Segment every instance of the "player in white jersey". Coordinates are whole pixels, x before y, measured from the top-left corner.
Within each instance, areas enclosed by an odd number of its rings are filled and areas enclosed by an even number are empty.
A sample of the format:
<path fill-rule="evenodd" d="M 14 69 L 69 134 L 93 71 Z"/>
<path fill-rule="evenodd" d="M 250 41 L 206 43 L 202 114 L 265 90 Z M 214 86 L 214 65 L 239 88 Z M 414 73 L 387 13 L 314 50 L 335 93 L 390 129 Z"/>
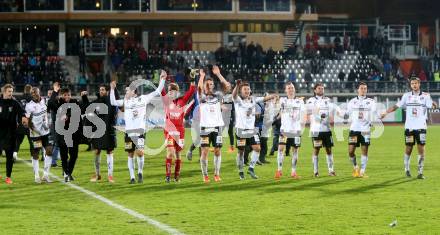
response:
<path fill-rule="evenodd" d="M 336 176 L 334 169 L 334 163 L 332 151 L 333 143 L 331 128 L 330 124 L 331 122 L 330 117 L 331 119 L 336 111 L 339 115 L 343 115 L 341 111 L 335 104 L 333 104 L 330 98 L 324 96 L 324 87 L 322 83 L 317 83 L 314 87 L 314 96 L 308 99 L 306 103 L 307 115 L 307 119 L 310 123 L 310 131 L 312 139 L 313 149 L 314 147 L 312 158 L 313 162 L 314 174 L 315 177 L 319 177 L 318 164 L 318 156 L 321 148 L 324 147 L 327 153 L 326 157 L 327 161 L 328 173 L 329 176 Z"/>
<path fill-rule="evenodd" d="M 278 150 L 277 163 L 277 170 L 275 175 L 275 179 L 279 179 L 282 175 L 282 170 L 284 158 L 284 152 L 286 145 L 293 147 L 292 156 L 292 160 L 291 177 L 295 179 L 299 179 L 300 178 L 297 173 L 296 170 L 298 158 L 298 151 L 301 144 L 301 136 L 304 128 L 303 127 L 305 119 L 305 105 L 303 99 L 299 98 L 295 96 L 295 85 L 291 82 L 287 82 L 285 85 L 285 92 L 288 96 L 280 98 L 280 108 L 281 124 Z"/>
<path fill-rule="evenodd" d="M 347 117 L 350 116 L 351 122 L 349 135 L 348 139 L 348 143 L 349 147 L 348 149 L 350 161 L 352 162 L 353 166 L 353 177 L 367 177 L 365 174 L 368 158 L 368 150 L 370 143 L 371 124 L 380 116 L 377 113 L 377 106 L 375 100 L 366 97 L 367 91 L 367 84 L 361 81 L 358 86 L 358 96 L 350 100 L 347 107 Z M 361 147 L 361 168 L 357 165 L 355 153 L 356 147 Z"/>
<path fill-rule="evenodd" d="M 214 92 L 215 85 L 212 78 L 205 78 L 205 74 L 203 70 L 200 70 L 200 76 L 198 84 L 198 94 L 200 117 L 200 126 L 201 156 L 200 163 L 204 182 L 207 183 L 210 181 L 208 174 L 208 155 L 210 145 L 214 146 L 214 179 L 216 182 L 221 181 L 220 175 L 221 159 L 222 135 L 221 135 L 224 124 L 222 116 L 221 106 L 222 94 Z M 220 81 L 223 86 L 224 93 L 230 89 L 231 85 L 221 74 L 218 66 L 213 66 L 213 73 Z"/>
<path fill-rule="evenodd" d="M 116 100 L 115 95 L 116 81 L 111 82 L 110 101 L 112 106 L 124 106 L 125 134 L 125 149 L 128 154 L 128 166 L 130 177 L 130 184 L 135 184 L 135 168 L 134 155 L 137 154 L 138 172 L 138 183 L 143 183 L 144 151 L 145 139 L 144 134 L 146 130 L 146 112 L 147 106 L 153 98 L 160 95 L 164 86 L 167 75 L 165 71 L 162 71 L 160 77 L 160 83 L 156 90 L 146 95 L 137 95 L 137 87 L 127 87 L 125 98 L 120 100 Z"/>
<path fill-rule="evenodd" d="M 438 107 L 436 103 L 431 98 L 430 94 L 420 91 L 420 79 L 415 77 L 410 79 L 411 91 L 404 94 L 399 102 L 384 112 L 381 116 L 382 119 L 389 113 L 393 112 L 399 108 L 406 109 L 405 131 L 404 134 L 406 147 L 404 157 L 404 163 L 405 173 L 407 177 L 411 177 L 410 168 L 410 158 L 414 145 L 417 144 L 418 150 L 418 179 L 423 179 L 425 178 L 423 174 L 425 154 L 425 148 L 427 128 L 428 109 Z"/>
<path fill-rule="evenodd" d="M 238 154 L 237 155 L 237 164 L 239 171 L 239 176 L 242 181 L 244 178 L 244 174 L 243 170 L 244 166 L 244 156 L 245 148 L 250 146 L 252 149 L 251 160 L 249 165 L 248 172 L 253 179 L 257 179 L 258 177 L 255 173 L 254 169 L 259 158 L 261 148 L 260 147 L 260 138 L 258 128 L 255 128 L 255 124 L 256 106 L 258 102 L 264 102 L 272 99 L 276 97 L 275 95 L 269 95 L 265 97 L 255 97 L 251 95 L 251 91 L 249 83 L 245 82 L 241 83 L 241 80 L 237 80 L 236 85 L 232 93 L 236 118 L 235 124 Z"/>
<path fill-rule="evenodd" d="M 25 114 L 29 121 L 27 121 L 30 131 L 31 148 L 32 162 L 35 180 L 35 183 L 41 183 L 39 172 L 39 153 L 43 147 L 45 151 L 44 162 L 44 174 L 42 180 L 49 183 L 52 182 L 49 176 L 52 160 L 53 140 L 49 136 L 50 132 L 46 101 L 41 97 L 39 88 L 33 87 L 31 91 L 32 99 L 29 103 L 26 104 L 25 110 Z"/>

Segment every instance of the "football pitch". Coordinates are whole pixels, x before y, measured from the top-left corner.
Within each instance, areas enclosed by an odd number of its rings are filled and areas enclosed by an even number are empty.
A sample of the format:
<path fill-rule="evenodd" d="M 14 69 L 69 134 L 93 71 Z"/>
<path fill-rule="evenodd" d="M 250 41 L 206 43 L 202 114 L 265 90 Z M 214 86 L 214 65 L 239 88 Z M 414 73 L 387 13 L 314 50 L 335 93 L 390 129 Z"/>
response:
<path fill-rule="evenodd" d="M 32 167 L 25 163 L 30 159 L 28 143 L 26 139 L 18 155 L 22 160 L 14 164 L 13 185 L 6 185 L 3 178 L 0 184 L 0 234 L 165 234 L 173 231 L 188 234 L 439 234 L 440 196 L 440 126 L 428 127 L 425 167 L 426 180 L 416 180 L 417 154 L 413 152 L 411 160 L 412 178 L 405 178 L 403 168 L 403 153 L 404 149 L 403 126 L 387 126 L 383 135 L 378 139 L 372 139 L 367 170 L 368 178 L 352 178 L 352 164 L 348 161 L 346 133 L 344 141 L 335 142 L 334 152 L 336 177 L 327 177 L 325 156 L 321 150 L 319 161 L 321 177 L 312 178 L 311 139 L 304 136 L 299 154 L 298 173 L 302 178 L 298 180 L 290 179 L 290 157 L 285 158 L 282 178 L 278 181 L 274 180 L 276 165 L 276 155 L 266 158 L 271 163 L 255 167 L 260 179 L 254 180 L 247 176 L 245 181 L 239 181 L 236 165 L 236 152 L 228 154 L 229 139 L 225 137 L 222 155 L 221 182 L 213 182 L 213 154 L 209 155 L 209 169 L 211 180 L 209 184 L 203 184 L 198 159 L 198 149 L 194 153 L 193 161 L 188 161 L 184 156 L 180 183 L 165 183 L 164 151 L 154 156 L 145 156 L 144 184 L 130 185 L 127 167 L 127 156 L 123 149 L 123 134 L 118 134 L 118 147 L 114 154 L 115 158 L 114 175 L 116 183 L 111 184 L 106 181 L 105 153 L 101 157 L 101 173 L 104 177 L 101 182 L 93 183 L 89 181 L 94 172 L 94 153 L 85 151 L 86 145 L 81 145 L 72 183 L 80 187 L 72 187 L 60 182 L 36 185 L 33 180 Z M 163 130 L 153 130 L 147 134 L 146 143 L 150 148 L 163 145 Z M 0 157 L 0 173 L 5 177 L 5 157 Z M 61 178 L 61 166 L 50 171 Z M 190 135 L 188 130 L 184 154 L 190 143 Z M 389 226 L 396 219 L 398 224 Z"/>

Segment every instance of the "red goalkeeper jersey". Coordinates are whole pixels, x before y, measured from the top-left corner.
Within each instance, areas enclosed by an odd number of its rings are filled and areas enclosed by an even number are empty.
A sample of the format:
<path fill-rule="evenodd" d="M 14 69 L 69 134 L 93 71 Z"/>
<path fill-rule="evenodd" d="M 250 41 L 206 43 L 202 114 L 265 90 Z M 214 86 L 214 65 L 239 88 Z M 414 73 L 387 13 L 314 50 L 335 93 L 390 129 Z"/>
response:
<path fill-rule="evenodd" d="M 165 90 L 162 91 L 162 97 L 164 105 L 166 116 L 165 127 L 165 131 L 170 132 L 175 131 L 179 131 L 184 128 L 185 107 L 188 102 L 190 98 L 192 98 L 196 90 L 195 85 L 192 84 L 189 90 L 185 93 L 183 97 L 178 98 L 172 101 L 166 94 Z"/>

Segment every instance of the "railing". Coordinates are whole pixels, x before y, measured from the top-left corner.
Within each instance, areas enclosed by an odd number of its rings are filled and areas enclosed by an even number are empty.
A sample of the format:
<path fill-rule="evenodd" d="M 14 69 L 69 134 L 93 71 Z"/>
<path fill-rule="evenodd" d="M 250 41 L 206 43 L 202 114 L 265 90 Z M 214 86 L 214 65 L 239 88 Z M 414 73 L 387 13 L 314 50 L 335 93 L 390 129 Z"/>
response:
<path fill-rule="evenodd" d="M 411 25 L 388 25 L 386 28 L 386 32 L 388 39 L 388 40 L 395 41 L 411 41 Z"/>
<path fill-rule="evenodd" d="M 368 92 L 373 95 L 378 96 L 399 96 L 403 93 L 409 91 L 409 87 L 408 82 L 403 81 L 395 82 L 373 81 L 368 81 Z M 330 82 L 328 83 L 324 83 L 326 93 L 335 96 L 355 96 L 358 82 Z M 281 94 L 284 93 L 284 86 L 285 82 L 281 81 L 266 82 L 260 81 L 256 82 L 252 81 L 250 82 L 251 90 L 256 94 L 262 94 L 266 92 L 273 93 L 277 93 Z M 93 97 L 99 90 L 99 83 L 91 83 L 86 85 L 82 85 L 72 84 L 67 86 L 72 90 L 72 95 L 76 95 L 85 90 Z M 432 93 L 436 96 L 440 96 L 440 81 L 436 82 L 432 81 L 430 82 L 422 82 L 421 87 L 422 91 Z M 312 90 L 315 83 L 310 82 L 310 83 L 295 83 L 297 93 L 305 96 L 309 96 L 314 93 Z M 44 96 L 52 86 L 50 84 L 46 84 L 39 87 Z M 118 86 L 118 89 L 122 95 L 125 90 L 125 83 L 121 82 Z M 18 93 L 23 92 L 24 84 L 16 84 L 15 86 Z M 184 91 L 188 89 L 190 83 L 180 83 L 181 90 Z M 151 88 L 147 88 L 145 92 L 154 90 Z"/>
<path fill-rule="evenodd" d="M 107 55 L 108 44 L 107 43 L 107 38 L 92 38 L 88 39 L 84 39 L 84 50 L 86 55 Z"/>

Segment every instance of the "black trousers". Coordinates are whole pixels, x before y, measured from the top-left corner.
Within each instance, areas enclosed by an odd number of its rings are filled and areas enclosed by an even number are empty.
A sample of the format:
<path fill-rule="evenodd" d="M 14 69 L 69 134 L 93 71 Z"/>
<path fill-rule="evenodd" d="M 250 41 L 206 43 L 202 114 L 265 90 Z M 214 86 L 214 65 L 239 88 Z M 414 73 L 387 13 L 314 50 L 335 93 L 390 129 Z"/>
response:
<path fill-rule="evenodd" d="M 279 139 L 279 134 L 274 134 L 273 138 L 273 142 L 272 147 L 270 153 L 272 154 L 276 151 L 278 151 Z"/>
<path fill-rule="evenodd" d="M 260 137 L 260 145 L 261 149 L 259 157 L 260 162 L 264 162 L 267 154 L 268 148 L 267 141 L 268 143 L 268 138 L 266 137 Z"/>
<path fill-rule="evenodd" d="M 72 175 L 78 156 L 78 148 L 79 144 L 74 142 L 72 147 L 68 147 L 64 144 L 59 146 L 60 151 L 60 155 L 62 163 L 62 167 L 65 174 L 68 175 Z"/>
<path fill-rule="evenodd" d="M 14 161 L 13 156 L 14 148 L 13 148 L 7 147 L 9 148 L 4 149 L 6 154 L 6 177 L 10 178 L 11 177 Z"/>
<path fill-rule="evenodd" d="M 19 152 L 20 146 L 21 145 L 23 141 L 25 136 L 27 136 L 28 142 L 29 142 L 29 146 L 31 146 L 31 142 L 28 130 L 26 133 L 24 133 L 18 132 L 16 136 L 16 146 L 15 144 L 14 152 Z"/>
<path fill-rule="evenodd" d="M 234 130 L 233 132 L 234 128 L 234 126 L 233 122 L 230 122 L 228 129 L 229 140 L 230 142 L 230 146 L 234 146 L 234 132 L 233 134 Z"/>
<path fill-rule="evenodd" d="M 16 147 L 16 135 L 2 135 L 2 137 L 0 139 L 0 148 L 5 151 L 6 157 L 6 177 L 10 178 L 11 177 L 14 161 L 13 157 L 13 153 Z"/>

